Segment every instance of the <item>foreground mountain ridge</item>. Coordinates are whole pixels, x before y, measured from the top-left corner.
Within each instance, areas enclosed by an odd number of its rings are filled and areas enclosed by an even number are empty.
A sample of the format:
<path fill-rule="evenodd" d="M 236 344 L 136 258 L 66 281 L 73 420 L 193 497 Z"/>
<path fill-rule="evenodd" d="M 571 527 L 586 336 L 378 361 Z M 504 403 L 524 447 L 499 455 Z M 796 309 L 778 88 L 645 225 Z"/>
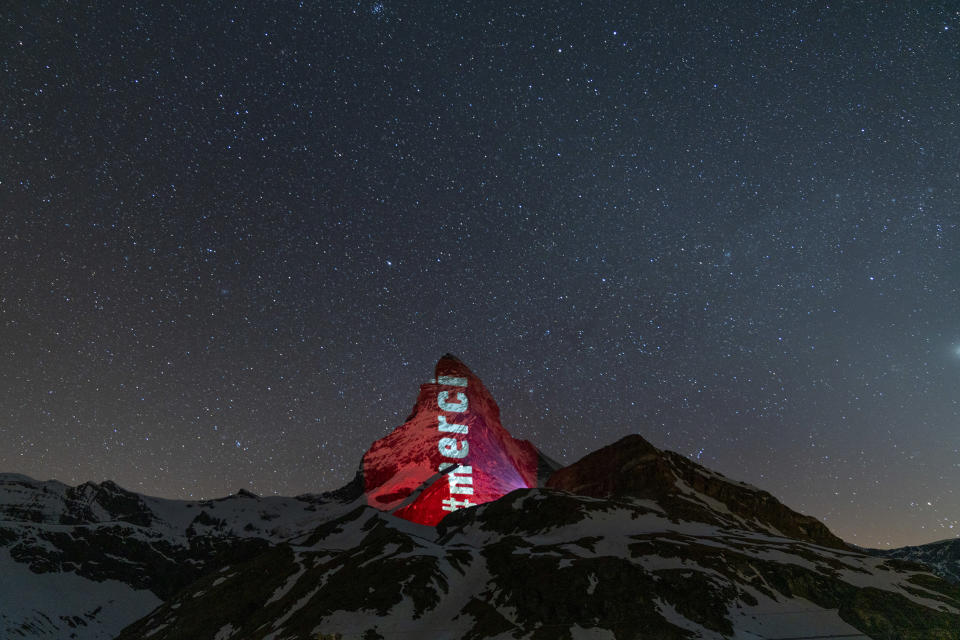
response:
<path fill-rule="evenodd" d="M 960 589 L 912 560 L 936 560 L 937 571 L 948 577 L 959 573 L 955 546 L 942 544 L 876 553 L 846 544 L 816 519 L 791 510 L 766 491 L 726 477 L 673 452 L 659 450 L 638 435 L 630 435 L 563 468 L 503 430 L 494 400 L 464 364 L 449 354 L 439 361 L 434 379 L 422 387 L 412 416 L 396 430 L 403 445 L 392 459 L 389 436 L 375 443 L 350 484 L 327 494 L 262 498 L 245 491 L 213 501 L 177 501 L 138 495 L 108 481 L 74 486 L 0 473 L 0 638 L 284 640 L 307 638 L 602 638 L 631 639 L 856 637 L 960 640 Z M 444 491 L 461 506 L 436 518 L 438 500 L 396 517 L 430 491 Z M 450 469 L 418 450 L 464 453 Z M 465 449 L 475 435 L 481 457 L 469 458 Z"/>
<path fill-rule="evenodd" d="M 449 638 L 594 637 L 633 638 L 755 638 L 796 637 L 798 632 L 869 633 L 878 638 L 955 638 L 960 625 L 960 590 L 930 574 L 924 567 L 862 553 L 815 529 L 795 538 L 783 534 L 790 521 L 807 528 L 811 520 L 780 505 L 769 517 L 743 517 L 743 505 L 775 500 L 769 494 L 724 477 L 671 452 L 660 452 L 637 436 L 631 436 L 553 474 L 544 489 L 518 490 L 499 500 L 451 514 L 435 528 L 404 521 L 370 507 L 349 492 L 293 498 L 259 498 L 246 492 L 205 502 L 168 501 L 127 492 L 110 482 L 72 487 L 0 473 L 0 552 L 6 577 L 13 562 L 36 578 L 65 582 L 47 604 L 62 602 L 62 593 L 102 594 L 86 611 L 35 613 L 15 620 L 9 603 L 32 590 L 29 581 L 0 601 L 0 629 L 10 638 L 255 638 L 309 638 L 325 632 L 345 637 L 407 637 L 416 630 Z M 125 548 L 137 562 L 109 561 Z M 639 478 L 654 478 L 636 495 L 630 495 Z M 120 627 L 146 616 L 119 636 Z"/>
<path fill-rule="evenodd" d="M 402 521 L 365 505 L 247 561 L 230 565 L 196 583 L 129 628 L 118 639 L 231 638 L 274 640 L 327 636 L 349 638 L 565 638 L 791 638 L 817 636 L 932 639 L 960 637 L 960 589 L 933 575 L 925 567 L 862 553 L 759 490 L 726 478 L 668 452 L 661 452 L 638 436 L 630 436 L 554 473 L 544 488 L 517 490 L 496 501 L 450 514 L 435 528 Z M 762 505 L 752 516 L 743 510 L 749 504 Z M 785 535 L 777 526 L 800 533 Z M 570 486 L 595 495 L 570 492 Z"/>
<path fill-rule="evenodd" d="M 910 546 L 887 550 L 867 550 L 875 555 L 923 564 L 929 567 L 939 576 L 955 584 L 960 585 L 960 538 L 952 538 L 922 545 Z"/>
<path fill-rule="evenodd" d="M 122 629 L 200 577 L 227 563 L 249 558 L 296 533 L 326 521 L 357 499 L 343 492 L 294 498 L 260 497 L 245 491 L 220 499 L 201 501 L 167 500 L 132 493 L 109 481 L 71 487 L 56 481 L 37 481 L 19 474 L 0 474 L 0 638 L 113 638 Z"/>

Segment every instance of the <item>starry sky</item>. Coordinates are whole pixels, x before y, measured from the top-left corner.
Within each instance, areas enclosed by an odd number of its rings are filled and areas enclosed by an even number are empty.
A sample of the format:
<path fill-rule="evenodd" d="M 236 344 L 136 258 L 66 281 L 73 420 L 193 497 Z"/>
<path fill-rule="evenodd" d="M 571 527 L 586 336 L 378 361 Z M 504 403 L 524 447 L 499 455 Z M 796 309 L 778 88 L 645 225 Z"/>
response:
<path fill-rule="evenodd" d="M 0 470 L 71 483 L 111 479 L 132 490 L 165 497 L 214 498 L 239 490 L 288 495 L 334 489 L 350 480 L 369 444 L 403 422 L 439 356 L 454 352 L 480 376 L 498 401 L 506 429 L 566 463 L 630 433 L 769 491 L 793 508 L 820 518 L 842 538 L 866 546 L 917 544 L 960 535 L 960 14 L 953 2 L 648 2 L 640 3 L 244 2 L 38 2 L 5 3 L 0 16 Z"/>

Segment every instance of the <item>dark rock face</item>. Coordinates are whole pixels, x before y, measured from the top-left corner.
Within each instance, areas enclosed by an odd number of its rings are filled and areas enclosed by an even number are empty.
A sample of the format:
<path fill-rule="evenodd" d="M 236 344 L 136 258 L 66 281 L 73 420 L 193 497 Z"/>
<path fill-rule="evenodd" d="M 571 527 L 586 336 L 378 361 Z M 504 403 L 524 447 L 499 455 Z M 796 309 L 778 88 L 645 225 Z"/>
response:
<path fill-rule="evenodd" d="M 928 566 L 938 575 L 957 585 L 960 585 L 960 537 L 917 546 L 911 546 L 888 550 L 866 550 L 882 557 L 893 558 L 908 562 L 918 563 Z"/>
<path fill-rule="evenodd" d="M 422 385 L 415 407 L 406 421 L 387 436 L 373 443 L 363 458 L 362 469 L 368 505 L 420 524 L 434 525 L 450 512 L 494 500 L 516 489 L 538 486 L 541 465 L 545 465 L 534 446 L 526 441 L 514 439 L 501 425 L 498 406 L 480 379 L 458 359 L 448 354 L 438 361 L 432 381 Z"/>
<path fill-rule="evenodd" d="M 7 546 L 11 558 L 26 565 L 36 574 L 68 571 L 95 581 L 118 580 L 136 589 L 146 589 L 163 599 L 210 571 L 226 563 L 254 556 L 266 548 L 271 537 L 267 521 L 256 507 L 244 516 L 246 523 L 256 522 L 261 526 L 235 532 L 231 523 L 212 514 L 236 511 L 231 507 L 218 509 L 215 501 L 195 503 L 151 499 L 149 506 L 143 497 L 123 489 L 111 482 L 98 484 L 90 482 L 74 487 L 51 483 L 10 480 L 0 486 L 15 484 L 24 492 L 32 492 L 33 496 L 21 501 L 8 501 L 3 507 L 4 521 L 0 522 L 0 546 Z M 167 521 L 158 512 L 177 511 L 176 522 Z M 239 493 L 232 501 L 245 499 Z"/>
<path fill-rule="evenodd" d="M 83 526 L 67 531 L 37 531 L 29 544 L 13 544 L 9 554 L 14 560 L 26 564 L 35 574 L 71 572 L 94 581 L 117 580 L 137 590 L 149 590 L 162 599 L 169 597 L 201 576 L 226 564 L 255 556 L 269 546 L 266 539 L 198 536 L 189 537 L 185 546 L 155 536 L 151 539 L 138 536 L 131 529 L 118 525 L 97 527 Z"/>
<path fill-rule="evenodd" d="M 99 485 L 89 482 L 67 490 L 67 509 L 60 515 L 60 523 L 73 525 L 94 523 L 100 521 L 95 512 L 97 508 L 111 514 L 114 520 L 148 528 L 153 521 L 151 513 L 139 495 L 126 491 L 111 481 L 106 481 Z"/>
<path fill-rule="evenodd" d="M 331 496 L 304 496 L 300 498 L 260 498 L 246 491 L 218 500 L 194 502 L 156 499 L 129 492 L 110 482 L 69 487 L 58 482 L 40 482 L 14 474 L 0 474 L 0 637 L 53 638 L 108 638 L 164 600 L 218 568 L 255 558 L 282 539 L 325 520 L 346 507 Z M 22 585 L 31 604 L 9 607 L 19 587 L 12 580 Z M 68 591 L 68 598 L 44 597 L 47 592 Z"/>
<path fill-rule="evenodd" d="M 251 640 L 324 637 L 405 639 L 410 637 L 572 639 L 587 633 L 628 640 L 748 637 L 852 637 L 860 632 L 876 638 L 960 639 L 960 591 L 918 567 L 904 568 L 884 559 L 784 537 L 668 518 L 655 506 L 629 498 L 599 499 L 546 489 L 518 490 L 498 500 L 448 515 L 437 529 L 406 522 L 365 506 L 250 560 L 205 577 L 123 632 L 118 640 L 218 637 Z"/>
<path fill-rule="evenodd" d="M 105 514 L 111 514 L 109 519 L 147 527 L 152 521 L 151 513 L 138 494 L 126 491 L 108 480 L 100 484 L 89 482 L 71 488 L 55 482 L 38 483 L 29 478 L 12 474 L 3 474 L 0 486 L 7 495 L 21 497 L 0 502 L 0 520 L 71 525 L 90 524 L 100 522 Z"/>
<path fill-rule="evenodd" d="M 250 561 L 233 565 L 203 579 L 142 620 L 126 629 L 120 638 L 212 638 L 229 625 L 235 638 L 261 638 L 284 626 L 284 637 L 316 638 L 315 627 L 322 626 L 326 618 L 359 602 L 364 602 L 365 615 L 374 617 L 387 615 L 392 609 L 409 604 L 413 617 L 419 617 L 439 604 L 442 594 L 438 587 L 447 581 L 441 569 L 442 558 L 431 554 L 432 546 L 403 528 L 404 522 L 367 506 L 362 506 L 292 541 L 272 548 Z M 300 603 L 298 616 L 286 616 L 288 624 L 280 623 L 292 603 Z M 169 631 L 153 629 L 162 625 L 169 626 Z"/>
<path fill-rule="evenodd" d="M 632 435 L 588 455 L 579 461 L 552 474 L 546 483 L 547 487 L 600 498 L 625 497 L 653 499 L 674 517 L 773 533 L 845 550 L 849 546 L 834 535 L 821 523 L 814 518 L 797 513 L 786 507 L 769 493 L 746 484 L 728 479 L 673 452 L 659 450 L 638 435 Z"/>
<path fill-rule="evenodd" d="M 191 502 L 164 500 L 133 494 L 109 482 L 73 487 L 0 473 L 0 637 L 152 640 L 272 640 L 299 638 L 522 638 L 544 640 L 603 637 L 619 640 L 716 638 L 853 637 L 960 640 L 960 588 L 930 573 L 918 560 L 957 571 L 960 546 L 953 541 L 882 553 L 847 546 L 817 520 L 792 511 L 767 492 L 730 479 L 631 435 L 559 471 L 528 442 L 514 439 L 501 426 L 498 408 L 481 381 L 458 359 L 444 355 L 406 422 L 369 449 L 354 480 L 337 492 L 293 498 L 261 498 L 245 490 L 218 500 Z M 15 581 L 41 593 L 30 607 L 11 607 L 18 597 Z M 45 590 L 58 593 L 96 592 L 61 607 Z"/>

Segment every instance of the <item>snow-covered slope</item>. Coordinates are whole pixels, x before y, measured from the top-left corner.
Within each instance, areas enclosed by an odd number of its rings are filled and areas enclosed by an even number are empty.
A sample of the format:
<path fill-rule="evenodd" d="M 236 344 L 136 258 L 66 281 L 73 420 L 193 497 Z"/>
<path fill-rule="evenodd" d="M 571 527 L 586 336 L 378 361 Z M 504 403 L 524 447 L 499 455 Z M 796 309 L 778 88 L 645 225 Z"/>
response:
<path fill-rule="evenodd" d="M 960 585 L 960 538 L 954 538 L 917 546 L 911 546 L 888 550 L 869 550 L 870 552 L 880 556 L 924 564 L 929 567 L 940 576 L 955 584 Z"/>
<path fill-rule="evenodd" d="M 885 638 L 960 639 L 960 590 L 919 566 L 866 554 L 845 544 L 814 519 L 794 512 L 764 491 L 722 476 L 632 436 L 553 474 L 546 489 L 521 489 L 493 502 L 451 513 L 436 528 L 405 521 L 364 505 L 305 534 L 203 578 L 124 631 L 119 640 L 194 638 L 276 640 L 324 637 L 470 639 L 495 638 L 738 639 L 841 636 Z"/>
<path fill-rule="evenodd" d="M 120 640 L 143 638 L 299 639 L 339 633 L 344 638 L 635 638 L 773 638 L 868 633 L 875 637 L 956 638 L 960 632 L 960 592 L 927 572 L 902 569 L 882 558 L 783 537 L 692 521 L 674 520 L 653 502 L 628 498 L 598 499 L 546 489 L 519 490 L 497 501 L 451 515 L 436 529 L 406 522 L 364 506 L 309 534 L 200 580 L 120 636 Z"/>
<path fill-rule="evenodd" d="M 296 498 L 263 498 L 244 492 L 218 500 L 195 502 L 167 500 L 137 495 L 108 482 L 71 487 L 55 481 L 40 482 L 18 474 L 0 474 L 0 638 L 110 638 L 184 587 L 226 563 L 254 557 L 269 546 L 342 513 L 356 496 L 303 496 Z"/>
<path fill-rule="evenodd" d="M 22 638 L 59 640 L 65 638 L 112 639 L 127 625 L 148 613 L 162 602 L 156 595 L 145 589 L 136 589 L 121 581 L 108 579 L 101 581 L 85 578 L 73 572 L 57 572 L 35 573 L 25 564 L 13 560 L 7 548 L 0 548 L 0 637 L 7 639 Z"/>
<path fill-rule="evenodd" d="M 635 639 L 864 637 L 917 640 L 960 640 L 960 589 L 916 564 L 849 546 L 814 518 L 797 513 L 761 489 L 725 477 L 675 453 L 658 449 L 634 434 L 559 470 L 530 444 L 512 439 L 499 422 L 499 410 L 486 388 L 459 360 L 447 355 L 437 365 L 435 381 L 423 386 L 411 418 L 368 450 L 354 481 L 337 492 L 316 496 L 261 498 L 246 492 L 202 503 L 166 500 L 133 494 L 110 482 L 71 486 L 0 473 L 0 638 L 159 640 L 440 639 L 527 638 L 533 640 L 596 638 Z M 904 552 L 901 556 L 957 570 L 955 545 Z"/>

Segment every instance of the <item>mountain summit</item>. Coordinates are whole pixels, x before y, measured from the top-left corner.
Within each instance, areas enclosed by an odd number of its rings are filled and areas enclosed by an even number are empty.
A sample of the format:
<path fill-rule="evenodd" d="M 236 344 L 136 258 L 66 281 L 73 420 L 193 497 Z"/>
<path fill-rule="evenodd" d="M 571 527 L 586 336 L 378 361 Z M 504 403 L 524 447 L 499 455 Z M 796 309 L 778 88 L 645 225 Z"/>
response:
<path fill-rule="evenodd" d="M 219 500 L 175 501 L 139 496 L 108 482 L 73 487 L 0 473 L 0 637 L 25 639 L 128 640 L 275 640 L 439 638 L 453 640 L 567 639 L 660 640 L 860 637 L 960 640 L 960 590 L 922 565 L 848 546 L 814 518 L 792 511 L 766 491 L 726 477 L 632 434 L 559 470 L 528 442 L 515 439 L 501 426 L 498 407 L 481 381 L 458 358 L 443 356 L 405 423 L 371 446 L 353 483 L 328 494 L 262 498 L 245 491 Z M 904 556 L 924 559 L 937 552 L 939 570 L 956 565 L 946 548 L 929 547 Z"/>
<path fill-rule="evenodd" d="M 447 353 L 436 364 L 434 377 L 420 387 L 419 395 L 411 415 L 387 436 L 374 442 L 363 458 L 362 467 L 365 494 L 369 505 L 420 524 L 435 525 L 450 512 L 495 500 L 514 490 L 539 486 L 552 466 L 529 441 L 514 439 L 501 424 L 499 408 L 481 380 L 461 360 Z"/>
<path fill-rule="evenodd" d="M 659 450 L 635 433 L 588 455 L 579 461 L 552 474 L 545 486 L 580 495 L 601 498 L 627 497 L 653 500 L 675 519 L 695 521 L 721 526 L 788 537 L 838 549 L 850 549 L 848 545 L 829 531 L 827 527 L 813 517 L 800 514 L 788 508 L 768 492 L 710 470 L 675 452 Z"/>

